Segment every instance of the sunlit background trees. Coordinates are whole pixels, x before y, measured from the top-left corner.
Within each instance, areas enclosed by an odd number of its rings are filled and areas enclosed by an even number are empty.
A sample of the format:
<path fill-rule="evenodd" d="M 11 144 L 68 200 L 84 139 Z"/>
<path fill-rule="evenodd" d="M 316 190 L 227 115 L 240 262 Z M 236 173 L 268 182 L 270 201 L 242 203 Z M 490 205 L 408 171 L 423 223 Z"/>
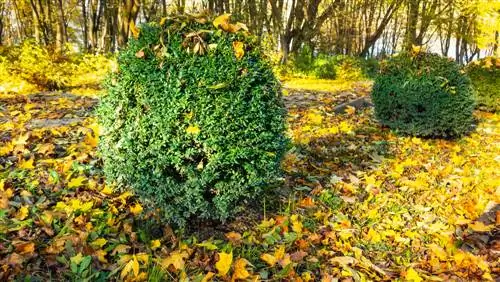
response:
<path fill-rule="evenodd" d="M 206 0 L 199 1 L 171 0 L 0 0 L 0 45 L 15 45 L 27 39 L 34 39 L 38 44 L 54 46 L 59 51 L 69 42 L 73 48 L 87 52 L 106 52 L 115 51 L 125 45 L 131 33 L 131 27 L 147 21 L 158 20 L 170 13 L 187 12 L 193 13 L 208 12 L 216 14 L 229 13 L 248 25 L 249 29 L 272 49 L 280 51 L 281 62 L 287 61 L 290 54 L 295 54 L 306 46 L 316 53 L 341 54 L 368 57 L 383 56 L 416 45 L 428 45 L 431 50 L 454 58 L 462 64 L 477 58 L 499 53 L 500 2 L 493 0 L 312 0 L 241 0 Z"/>

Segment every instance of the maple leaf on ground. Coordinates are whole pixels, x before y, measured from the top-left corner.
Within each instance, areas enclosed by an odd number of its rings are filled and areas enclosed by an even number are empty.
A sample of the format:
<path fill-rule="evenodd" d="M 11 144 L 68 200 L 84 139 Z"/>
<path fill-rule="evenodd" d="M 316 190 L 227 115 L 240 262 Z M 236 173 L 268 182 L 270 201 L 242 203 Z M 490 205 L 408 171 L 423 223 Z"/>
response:
<path fill-rule="evenodd" d="M 163 268 L 168 269 L 171 265 L 175 270 L 179 270 L 184 268 L 185 261 L 188 257 L 189 256 L 186 252 L 182 251 L 173 251 L 168 258 L 161 260 L 161 264 Z"/>
<path fill-rule="evenodd" d="M 34 169 L 34 164 L 33 166 L 34 158 L 32 158 L 28 160 L 27 161 L 23 160 L 20 161 L 18 167 L 24 169 Z"/>

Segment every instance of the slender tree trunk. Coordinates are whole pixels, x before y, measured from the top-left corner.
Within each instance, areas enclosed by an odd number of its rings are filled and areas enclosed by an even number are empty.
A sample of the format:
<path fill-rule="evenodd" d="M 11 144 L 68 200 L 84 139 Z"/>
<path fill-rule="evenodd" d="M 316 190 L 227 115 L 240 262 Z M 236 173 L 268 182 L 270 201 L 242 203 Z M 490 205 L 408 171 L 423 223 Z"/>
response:
<path fill-rule="evenodd" d="M 419 5 L 420 0 L 408 0 L 408 12 L 407 25 L 405 37 L 405 42 L 404 46 L 405 50 L 411 50 L 412 46 L 416 43 L 417 35 L 417 29 L 419 13 Z"/>
<path fill-rule="evenodd" d="M 62 0 L 58 0 L 57 5 L 58 3 L 58 20 L 57 35 L 56 48 L 58 51 L 62 51 L 64 45 L 67 41 L 66 23 L 64 13 L 63 5 Z"/>
<path fill-rule="evenodd" d="M 83 49 L 87 52 L 89 51 L 88 44 L 88 39 L 89 35 L 88 28 L 87 9 L 86 0 L 81 0 L 82 18 L 83 19 L 82 23 L 83 45 Z"/>

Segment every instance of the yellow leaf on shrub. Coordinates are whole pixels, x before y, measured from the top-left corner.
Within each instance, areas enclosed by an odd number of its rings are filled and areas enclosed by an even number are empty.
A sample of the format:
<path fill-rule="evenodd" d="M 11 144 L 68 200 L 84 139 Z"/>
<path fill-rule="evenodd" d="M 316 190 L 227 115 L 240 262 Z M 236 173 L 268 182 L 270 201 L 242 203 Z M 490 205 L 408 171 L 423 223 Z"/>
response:
<path fill-rule="evenodd" d="M 221 276 L 225 276 L 228 272 L 231 266 L 233 258 L 233 256 L 232 252 L 230 253 L 220 252 L 219 254 L 218 252 L 219 258 L 219 259 L 215 265 L 217 270 L 218 270 L 218 275 Z"/>
<path fill-rule="evenodd" d="M 137 28 L 134 21 L 130 21 L 129 27 L 131 32 L 133 36 L 133 37 L 137 39 L 140 33 L 140 29 Z"/>
<path fill-rule="evenodd" d="M 221 15 L 214 19 L 213 24 L 216 28 L 220 28 L 224 30 L 225 31 L 231 32 L 231 28 L 230 19 L 231 14 L 227 13 L 222 15 Z"/>
<path fill-rule="evenodd" d="M 239 41 L 236 41 L 232 43 L 235 56 L 237 59 L 241 59 L 244 55 L 244 43 Z"/>
<path fill-rule="evenodd" d="M 141 213 L 142 213 L 143 209 L 141 205 L 138 203 L 136 203 L 136 204 L 130 207 L 130 212 L 135 215 L 137 215 Z"/>
<path fill-rule="evenodd" d="M 197 134 L 201 131 L 200 130 L 197 126 L 192 126 L 190 125 L 186 130 L 187 133 L 190 134 L 196 135 Z"/>

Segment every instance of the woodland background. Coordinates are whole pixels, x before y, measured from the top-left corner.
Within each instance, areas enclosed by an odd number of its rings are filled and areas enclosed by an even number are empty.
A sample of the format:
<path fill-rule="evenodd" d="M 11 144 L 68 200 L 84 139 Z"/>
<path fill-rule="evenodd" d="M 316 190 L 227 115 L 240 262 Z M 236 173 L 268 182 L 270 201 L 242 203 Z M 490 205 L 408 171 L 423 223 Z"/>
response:
<path fill-rule="evenodd" d="M 65 46 L 85 52 L 98 53 L 112 52 L 124 47 L 131 34 L 130 27 L 145 22 L 158 20 L 170 13 L 188 12 L 192 13 L 209 12 L 215 14 L 230 13 L 240 21 L 246 23 L 251 32 L 256 35 L 272 50 L 279 50 L 281 62 L 286 62 L 291 54 L 295 54 L 306 45 L 316 53 L 338 54 L 368 57 L 380 57 L 412 46 L 428 45 L 432 51 L 455 58 L 458 63 L 466 63 L 477 58 L 499 53 L 500 2 L 492 0 L 286 0 L 209 0 L 205 1 L 167 0 L 0 0 L 0 45 L 15 45 L 27 39 L 34 39 L 38 44 L 55 46 L 56 50 L 62 50 Z"/>

